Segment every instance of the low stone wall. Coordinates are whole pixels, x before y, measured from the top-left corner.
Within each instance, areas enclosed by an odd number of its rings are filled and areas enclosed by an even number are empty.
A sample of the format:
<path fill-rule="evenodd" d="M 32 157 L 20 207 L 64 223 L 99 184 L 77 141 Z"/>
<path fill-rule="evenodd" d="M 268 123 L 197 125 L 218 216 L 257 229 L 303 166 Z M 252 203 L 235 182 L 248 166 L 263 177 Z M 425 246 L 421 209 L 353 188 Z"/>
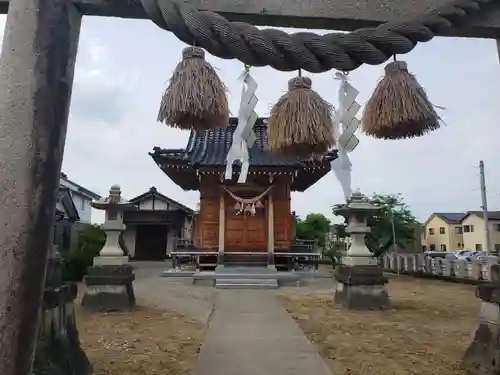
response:
<path fill-rule="evenodd" d="M 80 344 L 74 309 L 74 301 L 77 296 L 77 287 L 75 283 L 62 283 L 59 259 L 51 259 L 48 266 L 46 286 L 44 292 L 43 305 L 41 315 L 39 331 L 33 368 L 33 375 L 92 375 L 92 367 Z"/>
<path fill-rule="evenodd" d="M 409 275 L 417 277 L 439 279 L 448 281 L 472 284 L 476 284 L 481 281 L 488 281 L 495 277 L 491 269 L 492 265 L 498 264 L 498 257 L 494 256 L 490 256 L 483 260 L 474 259 L 470 262 L 464 259 L 460 259 L 456 260 L 436 258 L 432 259 L 421 254 L 402 254 L 392 253 L 384 256 L 382 260 L 384 271 L 399 274 Z"/>

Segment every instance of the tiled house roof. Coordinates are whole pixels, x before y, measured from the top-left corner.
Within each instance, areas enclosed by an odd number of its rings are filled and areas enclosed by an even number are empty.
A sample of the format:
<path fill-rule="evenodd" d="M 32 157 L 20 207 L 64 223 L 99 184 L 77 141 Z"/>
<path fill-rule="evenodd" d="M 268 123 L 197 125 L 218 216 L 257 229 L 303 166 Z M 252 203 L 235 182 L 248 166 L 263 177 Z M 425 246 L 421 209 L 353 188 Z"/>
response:
<path fill-rule="evenodd" d="M 449 224 L 455 224 L 460 223 L 465 214 L 466 213 L 434 213 L 434 215 L 438 216 Z"/>
<path fill-rule="evenodd" d="M 71 196 L 70 189 L 65 187 L 60 186 L 58 189 L 57 202 L 63 206 L 65 213 L 70 221 L 76 221 L 81 220 L 79 216 L 78 211 L 75 206 L 74 202 Z M 56 214 L 60 215 L 62 211 L 56 209 Z M 64 211 L 63 216 L 64 218 Z"/>
<path fill-rule="evenodd" d="M 500 211 L 488 211 L 488 220 L 500 220 Z M 465 219 L 465 217 L 470 215 L 471 214 L 475 215 L 481 218 L 483 218 L 483 211 L 470 211 L 465 214 L 462 219 Z"/>
<path fill-rule="evenodd" d="M 193 214 L 194 212 L 192 209 L 158 192 L 157 188 L 153 186 L 146 192 L 129 200 L 130 203 L 138 204 L 138 203 L 148 199 L 154 199 L 156 198 L 173 205 L 177 207 L 182 211 L 186 212 L 188 214 Z"/>

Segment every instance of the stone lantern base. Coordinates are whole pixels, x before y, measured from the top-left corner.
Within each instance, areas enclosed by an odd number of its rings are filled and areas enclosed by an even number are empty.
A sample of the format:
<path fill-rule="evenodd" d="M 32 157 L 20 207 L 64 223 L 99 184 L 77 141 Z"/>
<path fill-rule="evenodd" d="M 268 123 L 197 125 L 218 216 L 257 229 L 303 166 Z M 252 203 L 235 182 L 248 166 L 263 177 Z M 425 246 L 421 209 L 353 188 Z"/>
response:
<path fill-rule="evenodd" d="M 86 287 L 86 290 L 82 300 L 82 307 L 90 310 L 99 311 L 118 311 L 133 308 L 136 304 L 133 283 L 135 276 L 133 272 L 133 267 L 127 263 L 127 257 L 95 257 L 93 266 L 89 268 L 88 273 L 83 280 Z"/>
<path fill-rule="evenodd" d="M 48 262 L 46 281 L 43 298 L 35 356 L 31 375 L 60 375 L 64 374 L 81 375 L 89 375 L 93 374 L 93 369 L 80 343 L 74 308 L 74 301 L 77 297 L 77 287 L 76 283 L 63 282 L 61 273 L 62 261 L 60 257 L 52 257 Z"/>
<path fill-rule="evenodd" d="M 343 264 L 338 267 L 335 273 L 335 278 L 337 282 L 337 286 L 334 298 L 334 302 L 348 309 L 365 310 L 374 310 L 389 308 L 389 296 L 386 287 L 388 280 L 383 274 L 383 269 L 377 264 L 360 265 L 352 264 Z"/>
<path fill-rule="evenodd" d="M 500 373 L 500 281 L 494 281 L 492 282 L 485 282 L 477 287 L 476 295 L 482 300 L 479 322 L 471 343 L 464 355 L 462 365 L 468 375 L 496 375 Z M 492 266 L 492 271 L 498 274 L 499 265 Z"/>

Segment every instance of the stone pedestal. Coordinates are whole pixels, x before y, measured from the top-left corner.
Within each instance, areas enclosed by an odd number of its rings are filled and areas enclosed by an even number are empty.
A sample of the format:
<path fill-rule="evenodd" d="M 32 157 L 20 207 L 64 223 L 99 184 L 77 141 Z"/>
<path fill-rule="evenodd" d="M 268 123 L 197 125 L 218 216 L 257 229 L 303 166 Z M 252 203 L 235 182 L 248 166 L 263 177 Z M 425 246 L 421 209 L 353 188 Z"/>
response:
<path fill-rule="evenodd" d="M 335 213 L 344 216 L 349 220 L 346 230 L 351 236 L 351 243 L 346 255 L 342 260 L 342 264 L 337 267 L 335 274 L 337 284 L 334 301 L 346 308 L 351 309 L 375 310 L 389 307 L 389 297 L 386 286 L 388 280 L 383 274 L 383 269 L 366 246 L 364 237 L 371 231 L 367 224 L 367 218 L 379 210 L 379 207 L 370 204 L 361 193 L 357 192 L 352 195 L 347 204 L 336 209 Z"/>
<path fill-rule="evenodd" d="M 493 281 L 478 285 L 476 293 L 482 302 L 478 326 L 475 332 L 473 339 L 464 356 L 462 365 L 469 375 L 498 375 L 500 372 L 500 281 Z"/>
<path fill-rule="evenodd" d="M 369 310 L 375 310 L 389 308 L 389 296 L 386 287 L 387 279 L 383 274 L 383 268 L 376 264 L 370 264 L 369 259 L 360 259 L 359 263 L 353 262 L 350 264 L 343 264 L 337 267 L 335 274 L 337 285 L 334 298 L 334 302 L 348 309 Z"/>
<path fill-rule="evenodd" d="M 118 311 L 133 308 L 136 304 L 134 292 L 132 284 L 135 278 L 132 265 L 126 264 L 120 264 L 116 265 L 108 264 L 103 264 L 96 258 L 93 266 L 89 268 L 88 273 L 83 280 L 86 287 L 86 291 L 82 301 L 82 306 L 88 309 L 98 311 Z M 97 257 L 100 258 L 108 258 L 106 257 Z"/>
<path fill-rule="evenodd" d="M 41 315 L 41 319 L 32 373 L 34 375 L 63 375 L 67 374 L 78 375 L 92 375 L 92 367 L 80 344 L 74 311 L 74 301 L 77 296 L 77 287 L 75 283 L 63 283 L 61 275 L 61 259 L 57 256 L 49 259 Z"/>
<path fill-rule="evenodd" d="M 133 206 L 121 197 L 121 191 L 119 185 L 114 185 L 110 188 L 109 196 L 92 203 L 93 208 L 106 210 L 106 220 L 102 227 L 107 236 L 105 244 L 98 257 L 94 258 L 93 266 L 89 268 L 88 273 L 83 279 L 86 289 L 82 302 L 82 306 L 91 310 L 106 311 L 112 311 L 128 309 L 135 306 L 135 297 L 133 289 L 133 282 L 135 278 L 132 266 L 128 264 L 128 259 L 120 245 L 119 236 L 126 228 L 123 222 L 123 209 Z"/>

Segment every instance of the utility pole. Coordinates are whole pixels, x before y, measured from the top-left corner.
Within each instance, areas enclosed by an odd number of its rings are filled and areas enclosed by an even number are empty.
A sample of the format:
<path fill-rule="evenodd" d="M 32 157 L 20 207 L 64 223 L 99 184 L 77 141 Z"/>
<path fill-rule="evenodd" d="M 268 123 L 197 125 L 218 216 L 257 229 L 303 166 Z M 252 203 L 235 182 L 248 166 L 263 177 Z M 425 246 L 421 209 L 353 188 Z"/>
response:
<path fill-rule="evenodd" d="M 488 252 L 492 251 L 491 247 L 490 234 L 488 216 L 487 200 L 486 189 L 485 175 L 484 168 L 484 162 L 481 160 L 479 164 L 480 174 L 480 183 L 481 195 L 482 205 L 481 207 L 483 211 L 483 218 L 485 225 L 484 224 L 485 245 Z"/>
<path fill-rule="evenodd" d="M 396 235 L 395 228 L 394 215 L 392 207 L 390 207 L 391 219 L 392 234 L 393 244 L 393 248 L 395 252 L 396 250 Z"/>

